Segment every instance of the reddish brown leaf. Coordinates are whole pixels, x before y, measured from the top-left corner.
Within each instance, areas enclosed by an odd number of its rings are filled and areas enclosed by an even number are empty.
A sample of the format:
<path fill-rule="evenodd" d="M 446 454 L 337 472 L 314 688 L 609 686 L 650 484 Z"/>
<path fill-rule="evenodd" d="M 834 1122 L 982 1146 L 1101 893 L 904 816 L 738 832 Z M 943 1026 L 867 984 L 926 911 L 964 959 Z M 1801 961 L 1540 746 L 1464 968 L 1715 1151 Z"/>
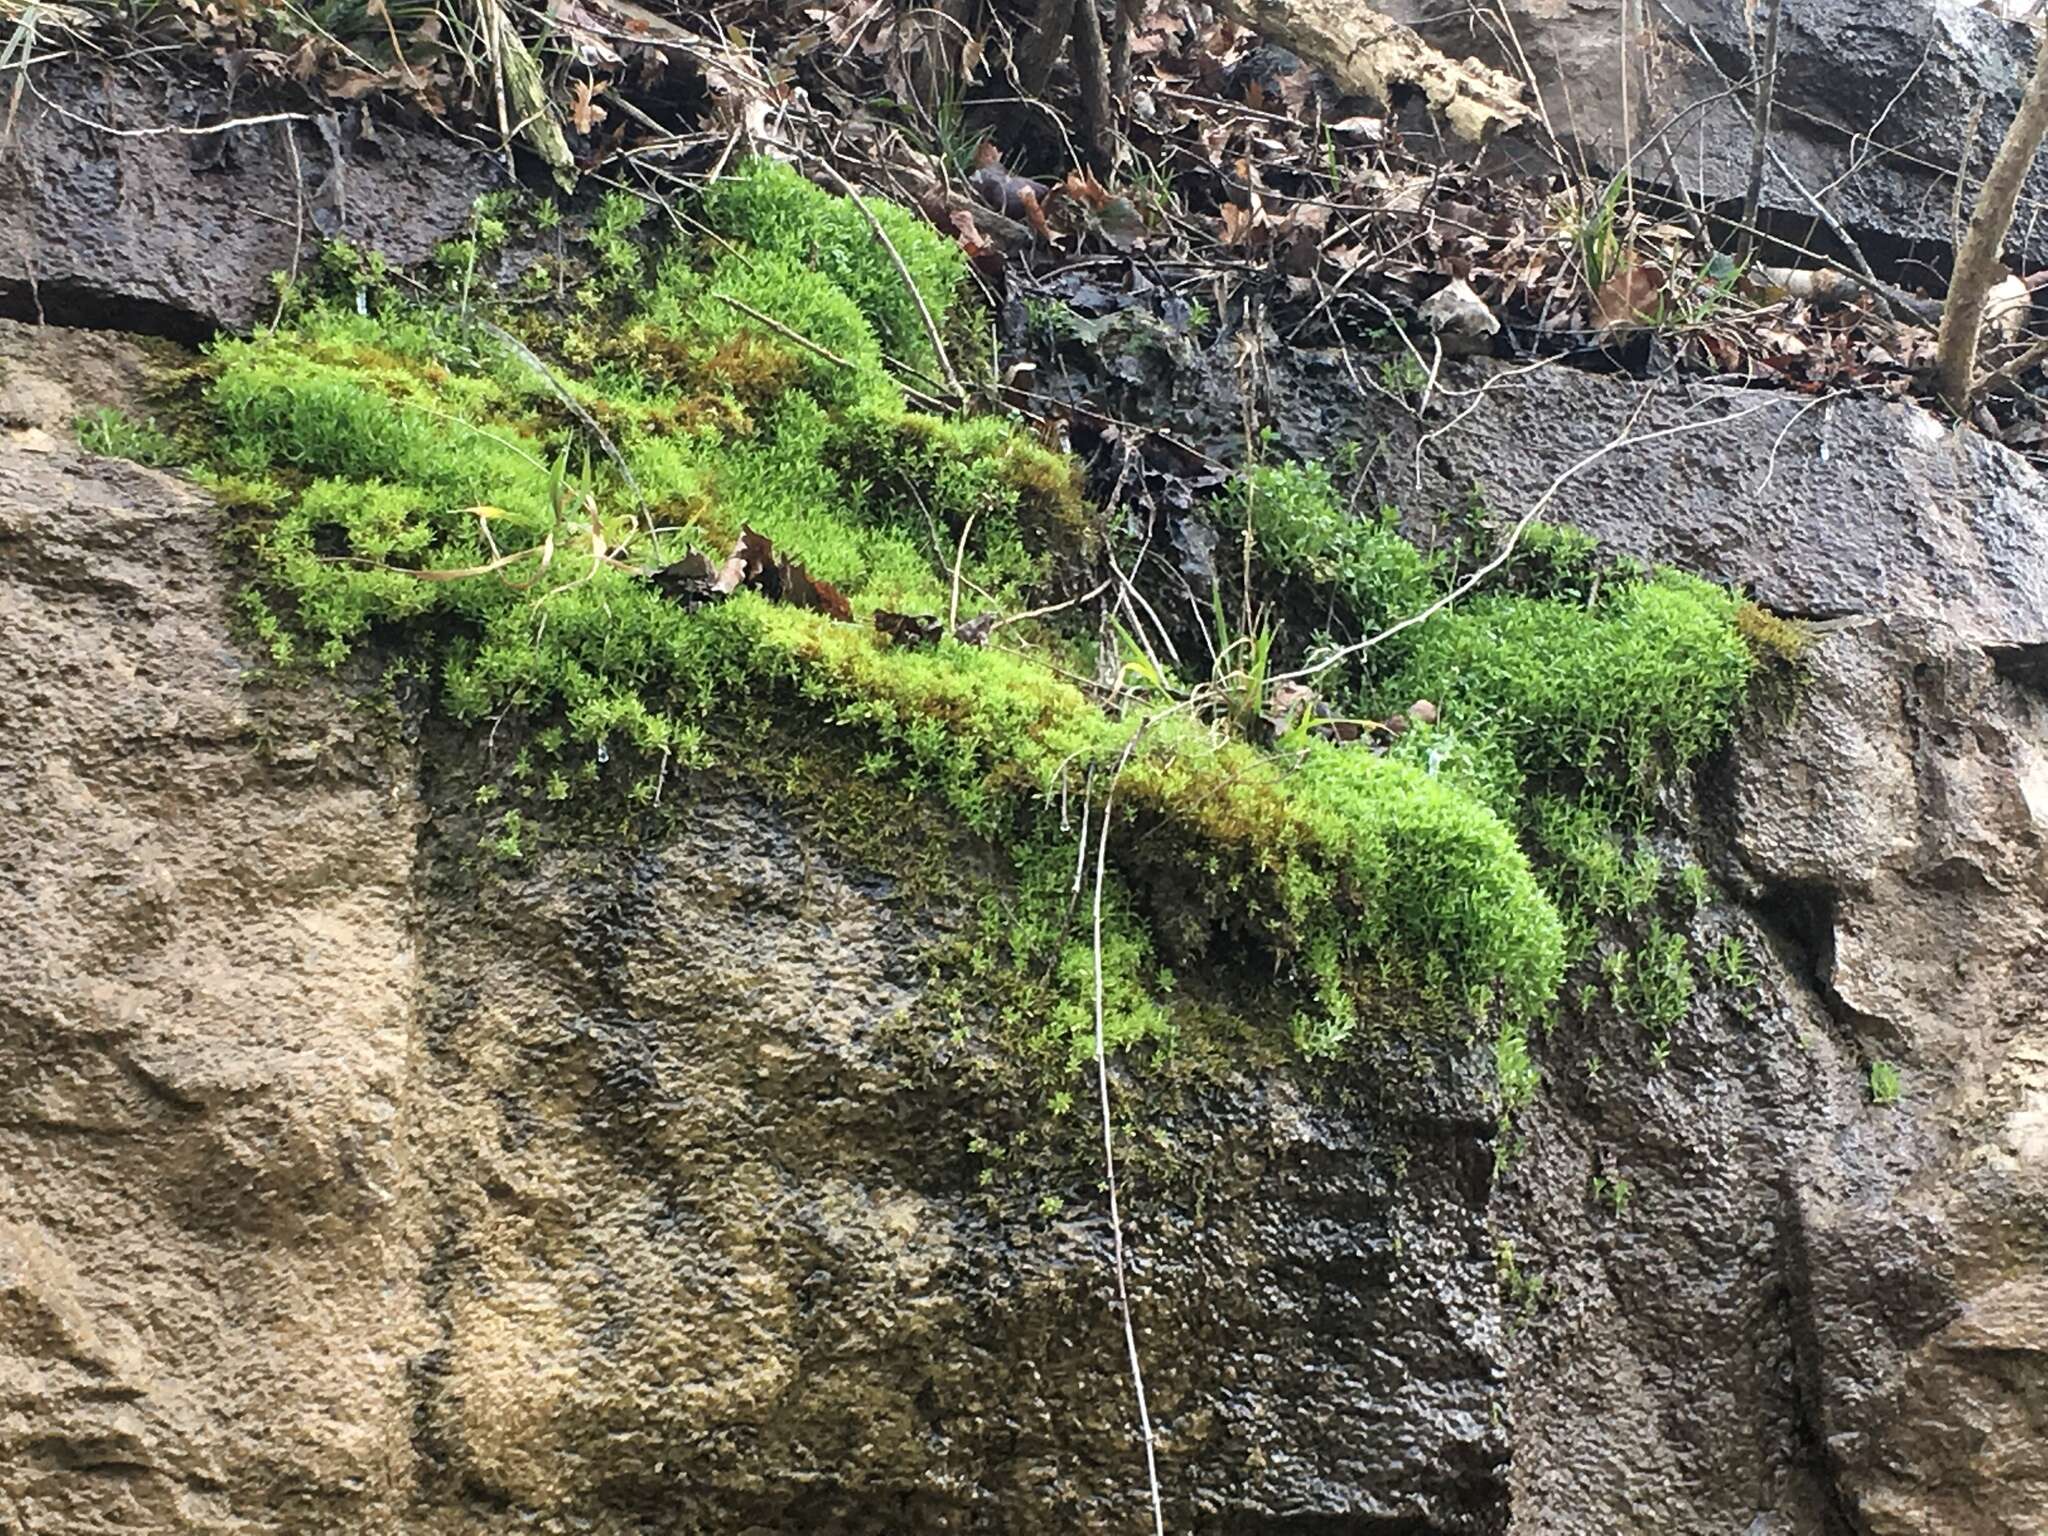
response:
<path fill-rule="evenodd" d="M 992 162 L 976 169 L 969 178 L 970 185 L 976 196 L 991 208 L 1011 218 L 1028 218 L 1033 206 L 1041 202 L 1047 194 L 1047 188 L 1029 178 L 1013 175 L 997 163 Z"/>
<path fill-rule="evenodd" d="M 1037 196 L 1030 189 L 1020 193 L 1024 218 L 1034 231 L 1050 243 L 1054 243 L 1056 239 Z"/>
<path fill-rule="evenodd" d="M 853 615 L 850 604 L 832 583 L 812 577 L 801 564 L 784 561 L 778 569 L 780 599 L 789 605 L 821 613 L 841 622 L 851 622 Z"/>
<path fill-rule="evenodd" d="M 1091 171 L 1083 168 L 1069 172 L 1062 184 L 1062 190 L 1084 206 L 1094 210 L 1100 210 L 1112 195 L 1097 180 Z"/>

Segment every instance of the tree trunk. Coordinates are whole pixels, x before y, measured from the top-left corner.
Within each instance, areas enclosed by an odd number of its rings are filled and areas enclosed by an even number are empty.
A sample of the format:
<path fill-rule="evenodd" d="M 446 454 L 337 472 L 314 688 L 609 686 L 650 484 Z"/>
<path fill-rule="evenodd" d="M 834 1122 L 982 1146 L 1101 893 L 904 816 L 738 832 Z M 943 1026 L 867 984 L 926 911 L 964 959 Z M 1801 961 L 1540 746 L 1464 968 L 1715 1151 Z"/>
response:
<path fill-rule="evenodd" d="M 1110 83 L 1111 63 L 1096 0 L 1076 0 L 1072 38 L 1073 61 L 1080 88 L 1082 129 L 1089 152 L 1102 174 L 1107 176 L 1118 161 L 1120 123 Z"/>
<path fill-rule="evenodd" d="M 1979 192 L 1971 222 L 1958 251 L 1953 278 L 1943 310 L 1937 346 L 1936 391 L 1959 414 L 1967 411 L 1974 391 L 1977 353 L 1988 295 L 2003 273 L 2003 247 L 2024 182 L 2048 129 L 2048 30 L 2042 31 L 2035 68 L 2021 104 Z"/>

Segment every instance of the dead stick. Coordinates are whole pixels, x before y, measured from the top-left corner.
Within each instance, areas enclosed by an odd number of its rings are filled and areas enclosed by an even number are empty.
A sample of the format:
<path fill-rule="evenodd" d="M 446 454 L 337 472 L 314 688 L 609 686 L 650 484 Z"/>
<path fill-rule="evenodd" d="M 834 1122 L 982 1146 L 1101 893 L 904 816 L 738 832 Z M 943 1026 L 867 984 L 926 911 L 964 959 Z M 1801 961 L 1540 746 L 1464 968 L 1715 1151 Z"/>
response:
<path fill-rule="evenodd" d="M 1746 264 L 1752 255 L 1776 81 L 1778 39 L 1782 0 L 1769 0 L 1770 8 L 1760 63 L 1753 126 L 1753 143 L 1737 260 Z"/>

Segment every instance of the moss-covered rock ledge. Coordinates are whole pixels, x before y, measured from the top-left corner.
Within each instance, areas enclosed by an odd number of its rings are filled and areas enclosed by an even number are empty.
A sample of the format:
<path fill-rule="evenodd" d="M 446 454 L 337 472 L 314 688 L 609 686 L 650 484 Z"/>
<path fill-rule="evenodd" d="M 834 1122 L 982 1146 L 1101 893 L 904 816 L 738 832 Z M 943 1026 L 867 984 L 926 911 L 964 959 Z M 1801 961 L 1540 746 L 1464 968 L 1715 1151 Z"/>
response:
<path fill-rule="evenodd" d="M 516 858 L 549 826 L 548 803 L 594 796 L 653 806 L 676 773 L 752 756 L 779 730 L 828 738 L 875 791 L 934 808 L 999 851 L 1012 876 L 955 963 L 1004 1016 L 1004 1034 L 1056 1077 L 1090 1051 L 1093 928 L 1073 892 L 1080 834 L 1114 782 L 1103 948 L 1112 1044 L 1169 1050 L 1199 1015 L 1174 979 L 1213 962 L 1273 975 L 1294 1048 L 1313 1056 L 1357 1054 L 1390 1029 L 1506 1021 L 1508 1041 L 1556 1002 L 1568 964 L 1646 875 L 1629 848 L 1656 785 L 1716 746 L 1754 667 L 1739 597 L 1683 575 L 1612 565 L 1570 532 L 1536 528 L 1497 584 L 1312 680 L 1317 698 L 1289 706 L 1275 679 L 1317 656 L 1309 637 L 1224 618 L 1309 593 L 1345 634 L 1368 634 L 1441 596 L 1453 572 L 1396 535 L 1388 518 L 1354 517 L 1320 466 L 1257 469 L 1217 510 L 1250 533 L 1255 589 L 1218 598 L 1212 675 L 1177 678 L 1136 653 L 1104 666 L 1094 608 L 1060 602 L 1058 574 L 1098 561 L 1111 534 L 1083 498 L 1081 470 L 1004 415 L 930 411 L 936 327 L 965 365 L 975 352 L 958 248 L 899 209 L 871 204 L 917 295 L 861 211 L 772 162 L 754 161 L 679 209 L 656 239 L 637 200 L 607 200 L 564 250 L 503 291 L 480 277 L 518 224 L 559 225 L 553 205 L 487 204 L 425 285 L 339 246 L 288 300 L 279 328 L 213 348 L 183 440 L 232 510 L 252 567 L 244 614 L 279 663 L 335 666 L 362 647 L 431 682 L 446 712 L 507 745 L 508 775 L 477 787 L 494 820 L 489 849 Z M 703 588 L 749 528 L 848 603 L 778 601 L 756 585 L 723 595 Z M 1434 704 L 1401 735 L 1331 723 L 1384 721 L 1422 699 Z M 977 640 L 919 637 L 982 613 Z"/>

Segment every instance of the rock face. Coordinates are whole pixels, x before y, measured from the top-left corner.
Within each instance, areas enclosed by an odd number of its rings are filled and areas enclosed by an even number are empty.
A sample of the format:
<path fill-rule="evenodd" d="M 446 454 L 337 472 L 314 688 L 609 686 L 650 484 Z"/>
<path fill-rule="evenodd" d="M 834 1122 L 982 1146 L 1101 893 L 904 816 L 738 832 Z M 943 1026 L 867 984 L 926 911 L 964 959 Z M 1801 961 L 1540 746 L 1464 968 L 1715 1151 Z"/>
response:
<path fill-rule="evenodd" d="M 1021 1114 L 950 1051 L 906 1034 L 930 912 L 739 783 L 691 781 L 674 831 L 496 864 L 477 855 L 473 743 L 415 744 L 370 690 L 266 684 L 231 627 L 236 585 L 214 509 L 188 485 L 72 446 L 75 413 L 133 397 L 144 360 L 122 341 L 0 325 L 0 668 L 4 984 L 0 1005 L 0 1532 L 955 1531 L 1059 1532 L 1140 1526 L 1143 1486 L 1096 1189 L 1010 1185 L 998 1158 Z M 2048 491 L 2022 460 L 1909 408 L 1448 368 L 1440 413 L 1419 424 L 1358 393 L 1337 359 L 1291 355 L 1261 405 L 1284 451 L 1373 444 L 1364 487 L 1428 528 L 1471 496 L 1518 509 L 1623 432 L 1669 434 L 1583 465 L 1555 505 L 1612 546 L 1747 584 L 1768 607 L 1820 623 L 1796 709 L 1760 714 L 1674 809 L 1729 898 L 1700 920 L 1696 943 L 1744 942 L 1756 980 L 1702 992 L 1658 1071 L 1628 1020 L 1570 1024 L 1535 1045 L 1547 1080 L 1497 1183 L 1483 1060 L 1455 1055 L 1383 1071 L 1348 1104 L 1317 1101 L 1277 1073 L 1175 1108 L 1156 1122 L 1206 1173 L 1200 1190 L 1133 1184 L 1134 1288 L 1173 1529 L 1223 1532 L 2014 1536 L 2039 1531 L 2048 1490 Z M 173 333 L 260 319 L 260 274 L 289 264 L 298 196 L 257 128 L 224 167 L 177 140 L 60 140 L 42 119 L 0 177 L 104 177 L 102 218 L 38 203 L 34 263 L 0 297 L 78 319 L 94 305 Z M 1243 432 L 1223 374 L 1187 357 L 1175 377 L 1133 376 L 1127 416 L 1178 415 L 1186 439 L 1228 454 Z M 260 184 L 273 217 L 194 222 L 219 258 L 165 237 L 168 209 Z M 326 137 L 300 128 L 300 188 L 319 192 Z M 1901 1102 L 1869 1103 L 1874 1061 L 1898 1066 Z M 431 204 L 459 224 L 476 184 Z"/>
<path fill-rule="evenodd" d="M 423 1486 L 415 1529 L 455 1529 L 480 1497 L 619 1530 L 656 1516 L 688 1531 L 1108 1530 L 1142 1521 L 1142 1479 L 1098 1200 L 1085 1185 L 1063 1189 L 1066 1211 L 1035 1215 L 982 1192 L 975 1138 L 1000 1140 L 1019 1106 L 982 1102 L 930 1073 L 887 1025 L 916 999 L 915 926 L 888 884 L 837 866 L 802 831 L 747 796 L 706 783 L 691 793 L 688 836 L 655 848 L 562 854 L 478 889 L 460 812 L 437 814 L 421 855 L 427 883 L 421 1021 L 427 1047 L 413 1141 L 436 1225 L 421 1277 L 441 1338 L 418 1368 Z M 1218 1120 L 1179 1127 L 1203 1149 L 1213 1188 L 1201 1210 L 1155 1205 L 1139 1226 L 1138 1312 L 1178 1529 L 1316 1529 L 1323 1519 L 1393 1530 L 1499 1532 L 1507 1521 L 1506 1433 L 1492 1416 L 1501 1348 L 1484 1227 L 1488 1124 L 1470 1083 L 1421 1126 L 1313 1108 L 1283 1089 L 1247 1089 Z"/>
<path fill-rule="evenodd" d="M 229 628 L 235 588 L 205 499 L 163 474 L 79 453 L 67 427 L 86 400 L 124 399 L 140 363 L 119 341 L 0 325 L 0 605 L 12 637 L 0 693 L 17 728 L 0 752 L 8 933 L 0 1121 L 0 1530 L 471 1532 L 514 1519 L 595 1531 L 1061 1531 L 1123 1527 L 1142 1513 L 1142 1480 L 1097 1197 L 1084 1181 L 1053 1210 L 982 1191 L 1020 1105 L 978 1098 L 890 1029 L 920 987 L 915 915 L 756 798 L 710 781 L 688 789 L 687 831 L 656 846 L 600 845 L 507 870 L 481 862 L 458 752 L 425 778 L 392 724 L 320 687 L 269 700 Z M 1486 1226 L 1491 1120 L 1475 1060 L 1443 1063 L 1380 1112 L 1313 1105 L 1284 1083 L 1254 1084 L 1170 1123 L 1204 1172 L 1202 1202 L 1139 1202 L 1135 1290 L 1177 1528 L 1501 1532 L 1509 1519 L 1501 1344 Z"/>
<path fill-rule="evenodd" d="M 1006 1189 L 995 1159 L 1020 1111 L 905 1030 L 926 914 L 748 789 L 703 778 L 670 836 L 567 847 L 515 866 L 479 859 L 463 746 L 408 747 L 400 723 L 329 687 L 267 690 L 230 630 L 234 586 L 206 500 L 165 475 L 80 454 L 64 428 L 80 407 L 132 394 L 139 358 L 111 339 L 0 330 L 0 608 L 7 612 L 4 888 L 11 934 L 0 1072 L 0 1530 L 647 1531 L 1098 1530 L 1142 1522 L 1142 1480 L 1095 1189 Z M 1568 514 L 1616 544 L 1751 582 L 1775 606 L 1826 617 L 1797 709 L 1758 717 L 1678 808 L 1734 902 L 1711 910 L 1695 940 L 1743 939 L 1757 980 L 1701 993 L 1659 1072 L 1627 1020 L 1568 1025 L 1536 1045 L 1547 1080 L 1498 1183 L 1479 1061 L 1421 1061 L 1351 1106 L 1309 1102 L 1280 1075 L 1178 1109 L 1158 1122 L 1208 1172 L 1201 1192 L 1133 1185 L 1136 1300 L 1173 1529 L 1284 1532 L 2026 1533 L 2048 1503 L 2048 702 L 2042 695 L 2048 495 L 2020 461 L 1896 406 L 1799 404 L 1670 393 L 1555 371 L 1541 408 L 1478 370 L 1481 408 L 1422 449 L 1391 421 L 1381 471 L 1461 502 L 1476 472 L 1500 506 L 1527 500 L 1620 424 L 1720 423 L 1619 453 L 1574 481 Z M 1275 413 L 1287 447 L 1328 449 L 1363 424 L 1319 406 Z M 1868 1102 L 1875 1059 L 1898 1065 L 1901 1102 Z"/>
<path fill-rule="evenodd" d="M 0 685 L 8 722 L 0 778 L 7 814 L 0 840 L 0 1135 L 0 1530 L 40 1532 L 392 1529 L 412 1455 L 408 1363 L 431 1343 L 414 1230 L 420 1212 L 404 1136 L 416 1048 L 411 808 L 402 761 L 356 746 L 348 711 L 329 693 L 265 713 L 248 692 L 250 662 L 229 639 L 232 581 L 220 554 L 218 513 L 190 487 L 135 465 L 80 455 L 69 428 L 80 404 L 128 397 L 141 364 L 132 346 L 78 334 L 0 325 Z"/>
<path fill-rule="evenodd" d="M 465 225 L 475 198 L 500 183 L 503 168 L 430 127 L 356 109 L 345 116 L 307 112 L 303 100 L 273 99 L 248 82 L 200 88 L 160 76 L 139 63 L 95 63 L 58 63 L 39 69 L 21 101 L 0 168 L 0 316 L 70 325 L 127 328 L 194 342 L 269 320 L 278 307 L 271 274 L 296 274 L 316 256 L 321 239 L 345 239 L 404 263 L 418 262 Z M 211 133 L 192 131 L 232 120 L 249 124 Z"/>
<path fill-rule="evenodd" d="M 1283 448 L 1326 453 L 1345 440 L 1378 443 L 1367 492 L 1401 506 L 1418 536 L 1471 503 L 1520 510 L 1565 478 L 1557 513 L 1618 549 L 1747 586 L 1769 608 L 1819 621 L 1796 710 L 1758 715 L 1680 809 L 1713 872 L 1743 903 L 1730 927 L 1758 960 L 1759 990 L 1740 1010 L 1696 1005 L 1663 1073 L 1644 1071 L 1641 1034 L 1625 1024 L 1549 1041 L 1526 1151 L 1495 1197 L 1522 1260 L 1557 1265 L 1558 1307 L 1514 1335 L 1516 1529 L 2016 1533 L 2037 1528 L 2048 1501 L 2041 1446 L 2048 1419 L 2048 1138 L 2048 692 L 2048 484 L 2020 458 L 1906 405 L 1808 402 L 1692 387 L 1658 388 L 1549 368 L 1532 379 L 1486 365 L 1446 374 L 1446 399 L 1427 423 L 1396 419 L 1337 390 L 1338 359 L 1296 357 L 1304 371 L 1270 399 Z M 1626 1218 L 1588 1221 L 1586 1191 L 1594 1174 L 1632 1184 Z M 1898 1065 L 1905 1096 L 1890 1109 L 1868 1103 L 1869 1064 Z M 1593 460 L 1606 444 L 1670 433 Z"/>
<path fill-rule="evenodd" d="M 1778 103 L 1771 142 L 1785 163 L 1766 165 L 1763 208 L 1783 218 L 1783 232 L 1827 243 L 1825 231 L 1814 231 L 1808 192 L 1823 195 L 1833 213 L 1886 261 L 1917 242 L 1943 252 L 1953 241 L 1952 213 L 1958 169 L 1969 167 L 1971 188 L 1987 169 L 2031 70 L 2034 48 L 2028 27 L 1966 0 L 1786 0 L 1780 17 Z M 1384 7 L 1448 51 L 1473 54 L 1528 83 L 1574 167 L 1582 160 L 1610 176 L 1631 160 L 1638 180 L 1667 185 L 1673 169 L 1651 145 L 1661 135 L 1691 196 L 1739 207 L 1746 189 L 1753 134 L 1752 97 L 1728 89 L 1754 75 L 1768 8 L 1702 0 L 1517 0 L 1463 7 L 1394 0 Z M 2048 260 L 2048 234 L 2016 222 L 2013 253 L 2031 270 Z M 1532 128 L 1512 146 L 1533 167 L 1547 158 Z M 2048 198 L 2048 168 L 2036 165 L 2028 185 L 2032 199 Z M 1631 38 L 1625 74 L 1618 40 Z M 1926 274 L 1901 272 L 1909 286 Z"/>

